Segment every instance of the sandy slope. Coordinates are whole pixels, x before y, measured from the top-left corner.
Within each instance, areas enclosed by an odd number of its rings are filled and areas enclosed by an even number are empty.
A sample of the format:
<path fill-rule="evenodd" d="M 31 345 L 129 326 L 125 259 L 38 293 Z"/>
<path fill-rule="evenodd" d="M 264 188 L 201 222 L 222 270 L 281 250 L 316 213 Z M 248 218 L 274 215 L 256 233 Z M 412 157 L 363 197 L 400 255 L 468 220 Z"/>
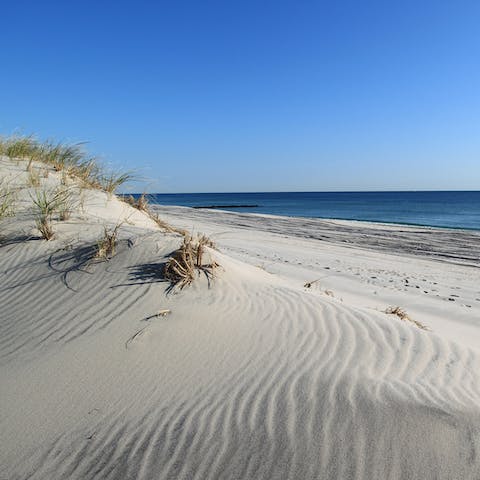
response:
<path fill-rule="evenodd" d="M 20 240 L 30 225 L 27 212 L 17 223 L 8 222 L 8 241 L 0 247 L 0 363 L 1 410 L 0 478 L 74 479 L 106 478 L 117 479 L 197 479 L 420 478 L 471 479 L 480 478 L 480 369 L 480 354 L 459 339 L 442 334 L 443 330 L 424 331 L 361 303 L 366 294 L 342 300 L 325 295 L 322 288 L 305 289 L 299 277 L 310 270 L 309 264 L 272 274 L 252 264 L 253 242 L 262 256 L 268 252 L 267 238 L 250 229 L 247 242 L 235 229 L 219 239 L 229 253 L 213 253 L 222 267 L 210 287 L 204 277 L 184 291 L 167 294 L 159 266 L 180 242 L 178 235 L 160 233 L 143 215 L 99 193 L 87 193 L 84 204 L 92 205 L 92 217 L 80 212 L 54 241 Z M 102 223 L 115 223 L 122 217 L 128 217 L 118 255 L 106 263 L 90 263 L 91 246 Z M 310 247 L 284 237 L 281 251 L 308 257 Z M 167 317 L 151 317 L 162 308 L 172 310 Z M 197 222 L 197 228 L 209 230 L 212 224 Z M 241 236 L 233 253 L 234 236 Z M 471 312 L 471 330 L 477 328 Z M 192 220 L 177 218 L 178 224 Z"/>

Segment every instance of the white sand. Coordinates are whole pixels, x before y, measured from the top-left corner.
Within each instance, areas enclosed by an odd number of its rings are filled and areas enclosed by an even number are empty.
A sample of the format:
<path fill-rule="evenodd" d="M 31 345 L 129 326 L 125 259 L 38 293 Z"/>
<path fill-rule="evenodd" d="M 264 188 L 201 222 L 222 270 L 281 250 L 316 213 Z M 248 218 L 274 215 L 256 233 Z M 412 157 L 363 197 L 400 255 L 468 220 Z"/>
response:
<path fill-rule="evenodd" d="M 340 244 L 337 237 L 317 240 L 312 227 L 292 232 L 278 223 L 279 219 L 161 207 L 162 217 L 170 223 L 210 234 L 222 250 L 212 254 L 222 266 L 210 287 L 204 276 L 184 291 L 167 294 L 160 266 L 180 243 L 180 236 L 161 232 L 147 216 L 100 192 L 84 191 L 76 212 L 68 222 L 54 222 L 57 237 L 49 242 L 37 239 L 27 191 L 19 193 L 20 214 L 0 223 L 5 240 L 0 248 L 0 389 L 0 478 L 13 479 L 205 479 L 209 478 L 236 479 L 476 479 L 480 478 L 480 286 L 474 237 L 450 233 L 451 242 L 472 242 L 473 254 L 440 260 L 452 247 L 438 237 L 437 255 L 404 251 L 403 245 Z M 91 263 L 91 251 L 105 224 L 112 226 L 123 220 L 118 256 L 105 263 Z M 1 159 L 1 175 L 17 186 L 26 183 L 25 163 Z M 398 305 L 432 330 L 427 332 L 382 311 L 389 305 Z M 366 224 L 343 222 L 363 235 L 372 235 Z M 42 182 L 59 183 L 59 175 L 52 172 Z M 166 317 L 151 317 L 163 308 L 172 310 Z M 331 232 L 341 231 L 342 222 L 331 222 Z M 405 228 L 388 227 L 394 236 Z M 304 283 L 320 279 L 307 289 Z"/>

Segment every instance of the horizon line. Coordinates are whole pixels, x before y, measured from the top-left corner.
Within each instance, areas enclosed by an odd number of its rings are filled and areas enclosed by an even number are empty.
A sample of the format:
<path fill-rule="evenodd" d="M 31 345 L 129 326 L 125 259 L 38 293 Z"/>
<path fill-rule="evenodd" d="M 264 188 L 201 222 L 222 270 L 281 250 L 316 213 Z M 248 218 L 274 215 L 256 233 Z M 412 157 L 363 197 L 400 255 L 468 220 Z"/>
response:
<path fill-rule="evenodd" d="M 422 189 L 416 189 L 414 190 L 276 190 L 254 191 L 220 191 L 198 192 L 156 192 L 144 193 L 148 195 L 154 194 L 159 195 L 195 195 L 226 194 L 253 194 L 276 193 L 424 193 L 433 192 L 437 193 L 442 192 L 446 193 L 451 192 L 480 193 L 480 189 L 476 190 L 464 189 L 449 189 L 447 190 L 443 189 L 439 190 L 431 189 L 426 190 Z M 120 195 L 142 195 L 143 192 L 119 192 Z"/>

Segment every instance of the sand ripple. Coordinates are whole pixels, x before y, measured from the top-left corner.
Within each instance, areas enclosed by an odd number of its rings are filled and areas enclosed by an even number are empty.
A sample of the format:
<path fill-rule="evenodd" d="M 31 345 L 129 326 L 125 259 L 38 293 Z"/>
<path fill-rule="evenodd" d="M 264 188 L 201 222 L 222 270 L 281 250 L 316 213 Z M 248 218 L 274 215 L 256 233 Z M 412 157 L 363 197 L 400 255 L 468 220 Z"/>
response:
<path fill-rule="evenodd" d="M 199 479 L 295 479 L 480 478 L 480 406 L 479 357 L 465 348 L 386 315 L 347 307 L 336 301 L 284 285 L 257 270 L 223 258 L 225 271 L 209 291 L 202 283 L 177 295 L 164 296 L 165 283 L 150 279 L 147 283 L 131 278 L 134 265 L 151 263 L 155 248 L 141 245 L 90 271 L 71 270 L 67 284 L 61 273 L 69 260 L 55 255 L 46 260 L 36 249 L 12 248 L 12 257 L 2 257 L 0 349 L 4 378 L 15 375 L 26 383 L 40 375 L 50 386 L 50 393 L 42 393 L 67 420 L 68 427 L 43 424 L 31 402 L 7 401 L 2 418 L 5 431 L 30 433 L 36 424 L 43 434 L 32 439 L 18 434 L 4 454 L 0 475 L 6 478 Z M 173 313 L 165 320 L 145 323 L 142 318 L 163 302 Z M 125 347 L 125 342 L 143 327 L 145 332 Z M 61 372 L 58 379 L 48 380 L 48 369 Z M 20 429 L 14 422 L 21 422 L 22 408 L 27 418 Z M 97 390 L 85 392 L 94 378 Z"/>

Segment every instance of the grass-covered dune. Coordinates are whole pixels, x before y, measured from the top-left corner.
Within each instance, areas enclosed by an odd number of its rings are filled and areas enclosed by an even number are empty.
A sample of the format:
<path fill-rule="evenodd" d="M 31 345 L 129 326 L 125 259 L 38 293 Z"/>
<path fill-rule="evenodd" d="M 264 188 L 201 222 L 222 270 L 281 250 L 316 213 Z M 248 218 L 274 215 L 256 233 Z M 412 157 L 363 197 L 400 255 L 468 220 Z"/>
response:
<path fill-rule="evenodd" d="M 28 160 L 29 164 L 27 169 L 31 172 L 33 162 L 39 162 L 45 165 L 51 166 L 54 170 L 75 178 L 90 187 L 99 189 L 112 193 L 120 186 L 132 178 L 132 174 L 128 172 L 107 171 L 95 157 L 88 154 L 84 147 L 84 143 L 71 144 L 52 141 L 40 141 L 34 135 L 22 136 L 0 137 L 0 155 L 4 155 L 12 159 L 19 159 Z"/>

